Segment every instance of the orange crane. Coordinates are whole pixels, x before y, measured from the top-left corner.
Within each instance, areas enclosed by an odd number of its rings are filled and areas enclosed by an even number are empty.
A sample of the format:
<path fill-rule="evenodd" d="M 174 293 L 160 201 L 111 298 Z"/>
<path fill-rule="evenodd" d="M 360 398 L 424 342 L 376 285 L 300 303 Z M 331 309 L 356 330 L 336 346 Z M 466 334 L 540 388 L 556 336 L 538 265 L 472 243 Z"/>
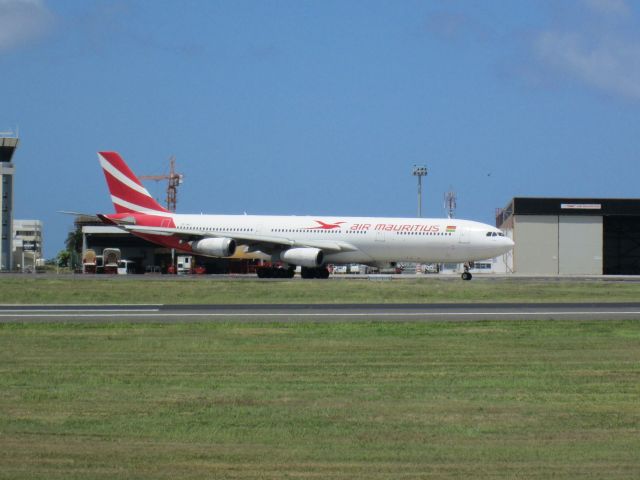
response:
<path fill-rule="evenodd" d="M 177 187 L 182 184 L 184 176 L 181 174 L 175 172 L 175 156 L 170 156 L 170 170 L 168 175 L 147 175 L 139 176 L 140 179 L 145 180 L 153 180 L 155 181 L 168 180 L 166 201 L 167 209 L 172 212 L 176 212 L 177 200 Z"/>

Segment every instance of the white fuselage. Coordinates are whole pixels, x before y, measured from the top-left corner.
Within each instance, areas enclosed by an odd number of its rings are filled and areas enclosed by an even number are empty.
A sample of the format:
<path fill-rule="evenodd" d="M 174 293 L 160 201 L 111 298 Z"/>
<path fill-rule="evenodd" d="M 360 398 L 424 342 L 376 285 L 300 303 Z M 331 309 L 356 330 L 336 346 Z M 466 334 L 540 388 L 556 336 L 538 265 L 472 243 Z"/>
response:
<path fill-rule="evenodd" d="M 239 237 L 253 235 L 275 239 L 283 239 L 302 245 L 307 243 L 320 248 L 326 245 L 325 263 L 352 263 L 375 264 L 400 261 L 413 262 L 461 262 L 482 260 L 496 257 L 510 251 L 514 243 L 493 226 L 473 221 L 450 219 L 360 217 L 286 216 L 222 215 L 196 215 L 170 214 L 177 229 L 222 236 Z M 238 244 L 249 243 L 238 239 Z"/>

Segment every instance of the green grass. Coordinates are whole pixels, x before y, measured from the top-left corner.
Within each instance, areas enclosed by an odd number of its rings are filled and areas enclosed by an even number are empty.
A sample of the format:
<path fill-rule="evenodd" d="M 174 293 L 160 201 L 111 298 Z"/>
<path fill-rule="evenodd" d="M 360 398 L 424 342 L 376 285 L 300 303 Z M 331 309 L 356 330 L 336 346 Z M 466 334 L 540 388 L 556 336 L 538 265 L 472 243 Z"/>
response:
<path fill-rule="evenodd" d="M 425 323 L 281 324 L 69 325 L 0 325 L 0 479 L 192 478 L 269 479 L 292 478 L 350 479 L 485 478 L 638 478 L 640 463 L 640 324 L 634 321 L 567 322 L 563 321 L 505 321 L 468 323 Z"/>
<path fill-rule="evenodd" d="M 3 277 L 0 292 L 0 304 L 70 303 L 75 304 L 102 303 L 212 304 L 249 303 L 357 303 L 362 302 L 393 303 L 476 302 L 510 302 L 571 301 L 580 302 L 603 301 L 637 301 L 640 297 L 640 282 L 582 281 L 575 280 L 535 281 L 514 278 L 510 279 L 479 278 L 470 282 L 464 282 L 458 279 L 396 279 L 388 281 L 352 280 L 304 281 L 299 280 L 285 281 L 235 280 L 205 278 L 185 279 L 168 277 L 160 279 L 101 277 L 36 277 Z"/>

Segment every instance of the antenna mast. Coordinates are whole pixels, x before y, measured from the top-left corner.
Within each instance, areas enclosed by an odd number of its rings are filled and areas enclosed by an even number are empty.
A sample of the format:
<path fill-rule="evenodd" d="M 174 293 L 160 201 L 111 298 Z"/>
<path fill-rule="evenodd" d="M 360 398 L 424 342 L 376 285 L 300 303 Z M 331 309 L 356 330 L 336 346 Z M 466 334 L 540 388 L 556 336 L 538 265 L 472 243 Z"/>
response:
<path fill-rule="evenodd" d="M 449 192 L 445 193 L 444 200 L 444 206 L 449 218 L 454 218 L 456 207 L 456 202 L 457 196 L 455 192 L 451 189 Z"/>

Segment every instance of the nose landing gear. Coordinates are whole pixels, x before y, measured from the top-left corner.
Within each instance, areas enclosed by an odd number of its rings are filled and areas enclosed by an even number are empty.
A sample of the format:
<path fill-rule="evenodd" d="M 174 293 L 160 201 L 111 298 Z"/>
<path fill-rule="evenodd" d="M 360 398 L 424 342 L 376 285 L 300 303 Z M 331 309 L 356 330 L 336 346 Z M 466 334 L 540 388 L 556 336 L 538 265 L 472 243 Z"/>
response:
<path fill-rule="evenodd" d="M 464 265 L 464 271 L 461 276 L 462 280 L 468 281 L 472 279 L 472 275 L 469 271 L 472 265 L 471 262 L 465 262 Z"/>

